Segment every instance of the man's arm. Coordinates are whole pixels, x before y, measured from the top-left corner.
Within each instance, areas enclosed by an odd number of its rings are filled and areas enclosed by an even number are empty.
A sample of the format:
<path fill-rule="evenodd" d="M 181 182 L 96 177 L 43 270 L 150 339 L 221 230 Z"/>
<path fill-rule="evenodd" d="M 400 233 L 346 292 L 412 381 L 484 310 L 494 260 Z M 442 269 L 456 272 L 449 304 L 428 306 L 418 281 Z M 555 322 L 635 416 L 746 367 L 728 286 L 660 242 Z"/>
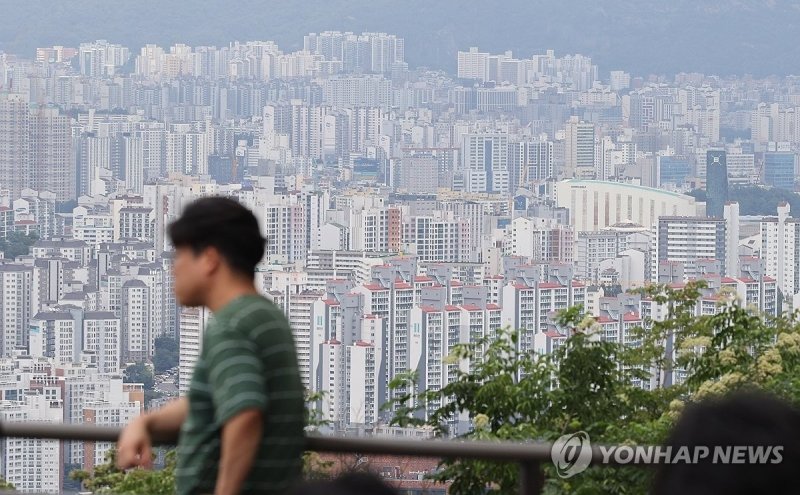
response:
<path fill-rule="evenodd" d="M 177 435 L 188 414 L 188 400 L 184 398 L 179 398 L 154 411 L 143 414 L 132 421 L 123 431 L 117 443 L 117 466 L 123 469 L 134 467 L 143 467 L 150 468 L 152 464 L 152 437 L 169 437 Z"/>
<path fill-rule="evenodd" d="M 240 412 L 227 421 L 223 427 L 221 442 L 221 456 L 218 475 L 215 490 L 215 495 L 234 495 L 238 494 L 244 481 L 252 469 L 254 461 L 262 440 L 263 426 L 263 412 L 258 409 L 247 409 Z"/>
<path fill-rule="evenodd" d="M 154 411 L 148 412 L 141 416 L 145 422 L 151 435 L 159 437 L 177 435 L 183 423 L 187 419 L 189 408 L 187 397 L 181 397 L 168 403 L 162 407 Z"/>
<path fill-rule="evenodd" d="M 263 438 L 268 399 L 266 391 L 266 371 L 257 346 L 242 332 L 233 330 L 226 333 L 224 339 L 211 339 L 204 351 L 207 357 L 209 382 L 211 386 L 214 405 L 214 418 L 222 427 L 220 456 L 215 491 L 217 495 L 238 494 L 253 469 Z"/>

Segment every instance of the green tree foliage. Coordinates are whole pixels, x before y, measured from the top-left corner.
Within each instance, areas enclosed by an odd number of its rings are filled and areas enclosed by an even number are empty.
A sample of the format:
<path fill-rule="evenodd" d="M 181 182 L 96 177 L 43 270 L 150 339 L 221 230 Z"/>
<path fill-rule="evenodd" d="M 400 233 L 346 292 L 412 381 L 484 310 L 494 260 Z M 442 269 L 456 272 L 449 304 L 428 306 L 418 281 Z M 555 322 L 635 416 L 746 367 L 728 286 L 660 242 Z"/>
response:
<path fill-rule="evenodd" d="M 538 356 L 518 351 L 519 333 L 505 328 L 495 337 L 456 347 L 446 361 L 457 379 L 443 388 L 399 397 L 393 424 L 404 426 L 427 425 L 443 436 L 466 415 L 474 427 L 462 437 L 481 440 L 552 441 L 564 434 L 585 430 L 594 444 L 661 444 L 685 403 L 725 393 L 741 387 L 760 387 L 800 403 L 800 325 L 789 319 L 760 316 L 736 303 L 734 296 L 723 297 L 718 315 L 694 317 L 694 309 L 704 283 L 691 283 L 679 290 L 657 285 L 642 291 L 668 311 L 663 321 L 645 321 L 642 328 L 632 332 L 626 345 L 602 341 L 594 318 L 582 315 L 579 307 L 561 313 L 558 324 L 568 336 L 564 345 L 548 355 Z M 451 482 L 454 494 L 512 493 L 518 488 L 518 466 L 488 461 L 464 461 L 445 459 L 432 479 Z M 559 479 L 548 462 L 544 467 L 547 493 L 647 493 L 651 472 L 636 468 L 591 469 L 570 479 Z M 648 390 L 636 386 L 638 380 L 649 379 L 651 369 L 656 376 L 686 376 L 676 385 Z M 415 375 L 409 374 L 392 382 L 392 388 L 414 390 Z M 459 370 L 458 362 L 469 361 L 468 371 Z M 477 353 L 483 353 L 484 360 L 474 360 Z"/>
<path fill-rule="evenodd" d="M 318 406 L 321 402 L 324 396 L 324 392 L 308 392 L 305 399 L 306 403 L 306 416 L 305 421 L 307 434 L 316 434 L 321 427 L 328 426 L 330 422 L 325 420 Z M 303 476 L 307 479 L 329 479 L 332 475 L 331 470 L 333 466 L 333 462 L 324 460 L 317 452 L 307 451 L 303 453 Z"/>
<path fill-rule="evenodd" d="M 155 385 L 155 380 L 153 370 L 147 363 L 141 362 L 129 365 L 124 371 L 123 376 L 123 381 L 127 383 L 143 383 L 145 408 L 149 407 L 152 400 L 163 397 L 162 393 L 154 389 Z"/>
<path fill-rule="evenodd" d="M 170 369 L 178 365 L 179 361 L 179 346 L 178 342 L 174 337 L 159 337 L 155 339 L 155 350 L 153 358 L 153 363 L 156 373 L 161 373 Z"/>
<path fill-rule="evenodd" d="M 800 195 L 788 190 L 758 186 L 744 186 L 740 187 L 734 187 L 730 189 L 728 194 L 729 200 L 738 202 L 740 206 L 740 214 L 745 215 L 775 215 L 778 204 L 786 202 L 790 205 L 791 211 L 800 211 Z M 701 201 L 706 201 L 706 193 L 702 190 L 695 190 L 688 193 Z"/>
<path fill-rule="evenodd" d="M 104 464 L 96 466 L 91 473 L 81 470 L 70 472 L 70 478 L 81 482 L 84 488 L 97 494 L 132 495 L 173 495 L 175 491 L 175 476 L 176 454 L 174 450 L 166 452 L 164 468 L 156 470 L 135 469 L 123 471 L 116 467 L 116 451 L 112 448 L 106 455 Z"/>
<path fill-rule="evenodd" d="M 152 368 L 143 362 L 140 362 L 129 365 L 124 371 L 124 376 L 123 381 L 126 383 L 142 383 L 145 391 L 154 389 L 154 376 Z"/>
<path fill-rule="evenodd" d="M 5 239 L 0 240 L 0 249 L 3 253 L 6 259 L 13 259 L 20 256 L 29 254 L 30 248 L 39 238 L 37 234 L 33 233 L 29 235 L 15 231 L 11 231 Z"/>

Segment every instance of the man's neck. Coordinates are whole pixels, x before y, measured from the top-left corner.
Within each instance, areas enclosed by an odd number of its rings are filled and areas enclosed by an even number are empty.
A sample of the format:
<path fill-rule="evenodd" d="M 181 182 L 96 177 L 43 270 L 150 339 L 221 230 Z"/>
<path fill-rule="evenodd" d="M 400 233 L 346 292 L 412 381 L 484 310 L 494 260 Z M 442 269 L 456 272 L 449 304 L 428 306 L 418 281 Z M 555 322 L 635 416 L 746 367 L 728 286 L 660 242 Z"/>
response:
<path fill-rule="evenodd" d="M 234 280 L 216 284 L 209 294 L 206 305 L 213 313 L 217 312 L 239 297 L 247 295 L 254 295 L 258 293 L 252 281 L 238 280 Z"/>

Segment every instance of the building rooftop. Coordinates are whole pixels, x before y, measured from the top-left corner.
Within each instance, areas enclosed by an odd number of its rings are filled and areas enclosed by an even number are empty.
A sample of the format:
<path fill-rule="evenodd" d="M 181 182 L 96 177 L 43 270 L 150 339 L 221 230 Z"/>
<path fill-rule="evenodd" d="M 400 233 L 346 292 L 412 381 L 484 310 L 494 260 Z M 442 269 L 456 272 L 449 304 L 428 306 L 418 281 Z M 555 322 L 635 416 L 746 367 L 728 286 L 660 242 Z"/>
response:
<path fill-rule="evenodd" d="M 647 193 L 669 195 L 678 198 L 689 200 L 695 203 L 695 199 L 694 197 L 670 191 L 638 185 L 620 182 L 595 180 L 573 179 L 567 179 L 562 182 L 574 185 L 602 185 L 627 188 L 645 192 Z"/>

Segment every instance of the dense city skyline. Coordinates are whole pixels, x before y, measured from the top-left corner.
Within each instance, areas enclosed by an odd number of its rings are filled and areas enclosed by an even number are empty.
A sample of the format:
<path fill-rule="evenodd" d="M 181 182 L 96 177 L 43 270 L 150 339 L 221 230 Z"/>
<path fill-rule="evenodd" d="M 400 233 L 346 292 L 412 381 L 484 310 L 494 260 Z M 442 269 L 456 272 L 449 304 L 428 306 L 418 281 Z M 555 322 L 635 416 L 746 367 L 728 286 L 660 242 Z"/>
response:
<path fill-rule="evenodd" d="M 24 53 L 0 53 L 0 418 L 122 425 L 141 412 L 187 391 L 211 313 L 205 308 L 182 308 L 174 296 L 173 249 L 165 230 L 191 201 L 209 195 L 229 196 L 252 210 L 268 243 L 255 275 L 256 288 L 285 312 L 293 330 L 302 382 L 309 392 L 322 392 L 310 405 L 327 424 L 324 433 L 427 438 L 431 429 L 389 425 L 404 393 L 439 392 L 479 363 L 485 347 L 466 359 L 452 353 L 462 344 L 486 346 L 505 327 L 520 331 L 514 352 L 553 358 L 575 332 L 560 314 L 575 307 L 590 338 L 635 349 L 637 329 L 648 331 L 670 317 L 668 306 L 640 291 L 660 284 L 676 290 L 703 279 L 691 317 L 711 316 L 736 306 L 768 319 L 800 308 L 800 212 L 790 203 L 800 204 L 800 77 L 715 77 L 714 69 L 651 77 L 594 57 L 596 52 L 545 46 L 535 54 L 492 48 L 498 43 L 458 43 L 448 55 L 452 70 L 420 68 L 408 52 L 419 41 L 377 25 L 362 31 L 307 31 L 286 46 L 267 37 L 212 46 L 193 43 L 158 44 L 155 35 L 142 46 L 123 44 L 125 36 L 54 40 Z M 111 445 L 35 441 L 28 446 L 0 439 L 0 475 L 26 491 L 61 490 L 69 469 L 99 466 Z M 683 384 L 691 368 L 643 364 L 629 385 L 647 393 Z M 448 419 L 449 435 L 467 434 L 474 428 L 472 411 L 459 411 Z M 35 476 L 16 457 L 33 448 L 38 462 L 53 469 Z M 414 412 L 418 420 L 429 420 L 451 399 L 442 396 Z M 413 384 L 390 388 L 410 370 L 419 376 Z M 665 356 L 678 355 L 672 341 L 658 340 Z M 745 211 L 744 192 L 756 196 L 757 211 Z"/>
<path fill-rule="evenodd" d="M 302 48 L 302 34 L 336 29 L 357 32 L 375 30 L 395 33 L 408 39 L 408 61 L 414 67 L 422 65 L 454 71 L 454 55 L 461 48 L 478 45 L 495 52 L 511 50 L 524 58 L 547 48 L 592 56 L 608 70 L 626 70 L 637 75 L 672 74 L 683 71 L 727 75 L 752 73 L 760 76 L 792 74 L 800 64 L 800 50 L 793 41 L 793 33 L 800 20 L 800 12 L 792 2 L 757 0 L 695 2 L 684 0 L 668 2 L 619 0 L 601 3 L 585 0 L 568 2 L 534 1 L 505 2 L 500 6 L 474 0 L 455 2 L 390 2 L 310 1 L 301 10 L 291 3 L 250 0 L 238 2 L 235 7 L 212 2 L 197 3 L 189 0 L 162 2 L 151 0 L 119 4 L 110 9 L 100 0 L 83 0 L 58 5 L 40 0 L 23 4 L 6 3 L 0 23 L 0 50 L 27 56 L 37 47 L 58 44 L 74 45 L 92 39 L 108 39 L 135 49 L 147 43 L 163 44 L 224 45 L 233 40 L 273 39 L 288 51 Z"/>

